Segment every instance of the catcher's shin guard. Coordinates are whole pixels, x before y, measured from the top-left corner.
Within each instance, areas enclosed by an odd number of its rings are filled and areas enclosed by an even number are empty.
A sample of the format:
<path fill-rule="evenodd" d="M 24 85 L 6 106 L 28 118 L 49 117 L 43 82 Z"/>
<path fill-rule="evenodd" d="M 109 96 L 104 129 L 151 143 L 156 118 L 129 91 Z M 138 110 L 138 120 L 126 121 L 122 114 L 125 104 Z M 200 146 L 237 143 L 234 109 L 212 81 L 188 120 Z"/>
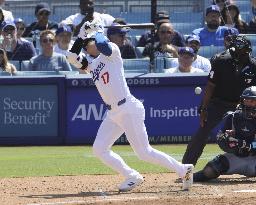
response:
<path fill-rule="evenodd" d="M 193 175 L 193 178 L 195 182 L 202 182 L 217 178 L 222 174 L 226 172 L 229 168 L 229 163 L 227 159 L 224 155 L 218 155 L 211 161 L 207 163 L 203 170 L 202 170 L 198 172 Z"/>

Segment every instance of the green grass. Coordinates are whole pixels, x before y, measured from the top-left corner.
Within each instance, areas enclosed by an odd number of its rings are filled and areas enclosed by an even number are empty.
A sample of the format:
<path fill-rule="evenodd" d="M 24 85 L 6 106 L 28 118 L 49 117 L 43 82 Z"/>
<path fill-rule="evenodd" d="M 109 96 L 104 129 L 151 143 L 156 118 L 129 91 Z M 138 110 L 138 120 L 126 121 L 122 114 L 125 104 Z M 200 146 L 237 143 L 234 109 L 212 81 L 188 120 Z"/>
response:
<path fill-rule="evenodd" d="M 113 174 L 114 172 L 109 168 L 102 164 L 98 159 L 93 156 L 91 146 L 52 146 L 50 147 L 0 147 L 0 177 L 14 177 L 37 176 L 46 176 L 69 175 L 99 174 Z M 114 146 L 113 150 L 122 156 L 128 164 L 142 173 L 150 173 L 167 172 L 167 169 L 141 161 L 136 157 L 130 146 Z M 181 161 L 186 145 L 157 145 L 153 147 L 166 153 Z M 210 144 L 206 146 L 203 154 L 196 167 L 197 170 L 202 168 L 206 163 L 216 155 L 221 152 L 217 145 Z"/>

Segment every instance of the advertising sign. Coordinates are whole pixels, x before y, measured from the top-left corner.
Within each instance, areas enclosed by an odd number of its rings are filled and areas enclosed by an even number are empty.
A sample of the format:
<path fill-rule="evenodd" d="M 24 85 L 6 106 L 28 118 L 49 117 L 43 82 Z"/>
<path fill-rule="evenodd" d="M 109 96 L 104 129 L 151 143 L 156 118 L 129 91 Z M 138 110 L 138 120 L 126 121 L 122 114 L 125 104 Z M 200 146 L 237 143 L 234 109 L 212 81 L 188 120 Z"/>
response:
<path fill-rule="evenodd" d="M 58 136 L 58 89 L 57 85 L 0 85 L 0 137 L 14 137 L 21 136 L 19 137 L 42 136 Z"/>
<path fill-rule="evenodd" d="M 198 107 L 202 98 L 202 94 L 198 95 L 194 92 L 196 85 L 200 85 L 200 83 L 194 84 L 183 82 L 182 86 L 179 80 L 179 85 L 172 84 L 168 85 L 168 79 L 170 82 L 173 78 L 143 78 L 145 79 L 135 80 L 127 79 L 132 94 L 137 98 L 143 102 L 146 112 L 146 118 L 145 122 L 151 143 L 172 143 L 186 142 L 190 140 L 191 136 L 195 132 L 198 127 L 199 123 Z M 67 89 L 67 138 L 66 142 L 74 144 L 79 143 L 93 143 L 98 128 L 104 117 L 107 110 L 96 89 L 94 86 L 88 86 L 90 82 L 87 78 L 88 82 L 83 82 L 82 84 L 87 86 L 78 86 L 81 79 L 75 82 L 70 79 L 70 85 Z M 121 143 L 126 142 L 122 137 L 116 142 Z M 137 83 L 134 87 L 133 81 Z M 201 85 L 205 82 L 201 80 Z M 163 80 L 164 84 L 160 84 Z M 144 82 L 144 86 L 140 84 Z"/>

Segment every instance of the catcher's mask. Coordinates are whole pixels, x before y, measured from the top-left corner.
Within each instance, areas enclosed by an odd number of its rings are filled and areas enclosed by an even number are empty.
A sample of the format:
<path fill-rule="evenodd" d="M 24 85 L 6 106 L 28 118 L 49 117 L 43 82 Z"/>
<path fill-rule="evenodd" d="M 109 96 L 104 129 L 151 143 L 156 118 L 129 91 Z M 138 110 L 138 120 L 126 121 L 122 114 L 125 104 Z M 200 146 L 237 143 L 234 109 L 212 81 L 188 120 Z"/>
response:
<path fill-rule="evenodd" d="M 238 60 L 243 59 L 243 57 L 248 56 L 249 56 L 252 51 L 251 43 L 245 36 L 237 35 L 239 36 L 234 36 L 231 40 L 230 46 L 229 47 L 229 51 L 232 57 Z"/>
<path fill-rule="evenodd" d="M 240 97 L 241 101 L 240 107 L 245 118 L 248 119 L 256 119 L 256 86 L 252 86 L 245 89 Z"/>

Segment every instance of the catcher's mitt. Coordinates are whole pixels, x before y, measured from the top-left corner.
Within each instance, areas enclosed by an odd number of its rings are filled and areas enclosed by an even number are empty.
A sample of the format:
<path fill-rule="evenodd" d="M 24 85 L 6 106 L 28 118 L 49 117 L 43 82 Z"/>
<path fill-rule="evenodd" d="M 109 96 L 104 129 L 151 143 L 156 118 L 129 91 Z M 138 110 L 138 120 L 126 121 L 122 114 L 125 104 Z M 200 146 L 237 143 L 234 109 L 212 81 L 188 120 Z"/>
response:
<path fill-rule="evenodd" d="M 232 153 L 240 157 L 244 157 L 248 156 L 251 150 L 251 144 L 246 142 L 245 140 L 238 139 L 235 137 L 235 133 L 229 130 L 228 129 L 225 133 L 219 132 L 217 136 L 217 142 L 219 146 L 223 151 L 228 153 Z"/>
<path fill-rule="evenodd" d="M 219 132 L 217 136 L 217 143 L 219 146 L 224 152 L 231 153 L 235 154 L 238 153 L 238 140 L 233 137 L 233 134 L 226 132 L 225 133 Z"/>

